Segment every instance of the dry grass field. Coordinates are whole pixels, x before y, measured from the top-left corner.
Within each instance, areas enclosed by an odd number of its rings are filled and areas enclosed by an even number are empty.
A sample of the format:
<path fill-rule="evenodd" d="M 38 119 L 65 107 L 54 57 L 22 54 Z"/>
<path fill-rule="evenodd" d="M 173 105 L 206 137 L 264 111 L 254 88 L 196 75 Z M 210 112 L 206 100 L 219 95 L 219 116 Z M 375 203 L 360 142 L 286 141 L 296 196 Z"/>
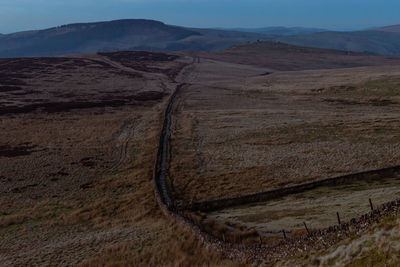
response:
<path fill-rule="evenodd" d="M 228 49 L 219 52 L 207 53 L 201 53 L 202 57 L 215 60 L 240 64 L 257 66 L 277 70 L 284 71 L 322 69 L 351 68 L 355 67 L 368 66 L 395 65 L 399 65 L 399 58 L 384 58 L 380 56 L 344 51 L 297 46 L 287 44 L 279 42 L 256 42 L 256 43 L 234 46 Z"/>
<path fill-rule="evenodd" d="M 196 64 L 188 80 L 191 84 L 182 91 L 177 101 L 172 129 L 170 167 L 171 190 L 178 204 L 240 196 L 351 173 L 400 165 L 400 121 L 398 117 L 400 109 L 400 68 L 396 66 L 379 66 L 324 70 L 274 71 L 269 69 L 202 58 L 201 63 Z M 265 233 L 281 231 L 282 227 L 290 230 L 303 228 L 302 222 L 306 220 L 310 228 L 325 227 L 336 224 L 336 211 L 341 212 L 342 220 L 347 221 L 369 211 L 368 198 L 374 199 L 376 206 L 399 197 L 398 178 L 385 185 L 386 180 L 372 181 L 365 184 L 351 184 L 335 188 L 323 188 L 275 201 L 226 209 L 207 215 L 205 222 L 219 222 L 223 226 L 257 230 Z M 334 255 L 350 253 L 341 263 L 357 265 L 372 262 L 399 262 L 393 256 L 399 248 L 382 251 L 382 243 L 394 245 L 391 235 L 386 243 L 379 229 L 387 227 L 396 231 L 397 227 L 385 222 L 379 227 L 374 229 L 368 235 L 380 237 L 379 242 L 370 241 L 369 254 L 360 251 L 361 244 L 349 240 L 344 247 L 337 246 L 322 260 L 316 256 L 286 261 L 282 265 L 304 266 L 308 264 L 323 265 L 335 264 Z M 353 240 L 364 239 L 364 235 L 359 234 Z"/>
<path fill-rule="evenodd" d="M 227 222 L 241 226 L 245 226 L 266 233 L 280 233 L 283 229 L 293 231 L 305 230 L 303 223 L 304 221 L 309 229 L 318 229 L 325 228 L 338 224 L 336 212 L 339 212 L 341 222 L 348 222 L 353 218 L 357 218 L 369 212 L 370 208 L 369 199 L 372 199 L 372 203 L 375 208 L 383 204 L 400 198 L 400 177 L 390 177 L 377 180 L 372 179 L 333 186 L 323 186 L 307 191 L 290 195 L 269 201 L 239 206 L 215 211 L 210 213 L 207 217 L 215 220 L 221 223 Z"/>
<path fill-rule="evenodd" d="M 166 220 L 159 210 L 155 200 L 152 172 L 165 107 L 168 97 L 176 85 L 169 77 L 191 59 L 174 57 L 169 59 L 153 57 L 138 53 L 125 53 L 125 58 L 135 58 L 136 66 L 125 66 L 123 61 L 118 59 L 121 54 L 113 54 L 67 58 L 1 60 L 0 105 L 0 266 L 15 266 L 38 265 L 44 266 L 67 265 L 94 266 L 112 264 L 120 264 L 136 266 L 188 264 L 201 260 L 218 263 L 224 261 L 216 256 L 202 250 L 191 236 Z"/>
<path fill-rule="evenodd" d="M 176 108 L 172 142 L 171 173 L 175 197 L 184 201 L 199 201 L 238 196 L 349 173 L 392 166 L 400 164 L 399 95 L 397 80 L 400 75 L 400 67 L 367 67 L 347 69 L 279 72 L 268 75 L 262 75 L 266 70 L 226 63 L 222 64 L 211 60 L 203 60 L 193 73 L 194 84 L 183 91 Z"/>
<path fill-rule="evenodd" d="M 217 61 L 212 54 L 191 65 L 193 58 L 182 53 L 174 55 L 142 52 L 119 52 L 58 58 L 0 59 L 0 265 L 11 266 L 41 265 L 116 266 L 239 266 L 248 264 L 224 259 L 214 251 L 207 251 L 192 235 L 164 217 L 156 202 L 152 178 L 158 143 L 168 99 L 179 83 L 185 83 L 175 101 L 171 127 L 169 167 L 169 183 L 172 196 L 179 203 L 232 197 L 354 172 L 400 164 L 400 121 L 398 117 L 400 109 L 400 66 L 375 66 L 344 69 L 305 70 L 284 62 L 269 65 L 229 63 L 243 59 Z M 340 252 L 330 251 L 312 256 L 327 259 Z M 346 59 L 325 68 L 343 67 L 347 59 L 345 55 L 340 56 Z M 315 262 L 310 259 L 288 259 L 291 264 L 300 265 L 299 261 Z M 316 57 L 313 68 L 323 68 L 317 62 L 325 59 Z M 387 61 L 374 64 L 358 63 L 368 65 L 395 64 Z"/>

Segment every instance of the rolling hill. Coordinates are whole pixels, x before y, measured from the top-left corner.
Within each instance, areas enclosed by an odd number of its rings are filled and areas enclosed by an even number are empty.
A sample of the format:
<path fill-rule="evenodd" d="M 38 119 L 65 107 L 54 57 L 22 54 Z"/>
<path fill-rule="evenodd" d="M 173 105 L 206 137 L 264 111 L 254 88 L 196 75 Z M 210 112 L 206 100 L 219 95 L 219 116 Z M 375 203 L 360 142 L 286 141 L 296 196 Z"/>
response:
<path fill-rule="evenodd" d="M 192 29 L 167 25 L 161 22 L 150 20 L 136 20 L 120 20 L 105 22 L 72 24 L 43 30 L 29 31 L 10 34 L 0 36 L 0 57 L 58 56 L 62 55 L 75 54 L 95 53 L 101 51 L 136 50 L 159 50 L 166 51 L 189 50 L 215 50 L 224 49 L 236 44 L 240 44 L 255 41 L 263 38 L 263 35 L 255 33 L 247 33 L 231 31 L 224 31 L 201 29 Z"/>
<path fill-rule="evenodd" d="M 256 42 L 256 43 L 234 46 L 226 50 L 218 52 L 200 52 L 201 57 L 222 61 L 241 64 L 250 65 L 267 68 L 274 70 L 288 71 L 299 70 L 322 69 L 347 68 L 366 66 L 391 65 L 400 65 L 400 58 L 388 58 L 382 56 L 337 50 L 316 48 L 297 46 L 287 44 L 279 42 Z"/>
<path fill-rule="evenodd" d="M 59 56 L 74 54 L 85 54 L 101 52 L 128 50 L 173 51 L 191 50 L 202 51 L 220 51 L 235 45 L 247 44 L 260 40 L 288 43 L 293 45 L 377 54 L 388 56 L 400 56 L 400 26 L 391 26 L 362 31 L 345 32 L 325 31 L 318 29 L 296 27 L 292 28 L 278 27 L 271 27 L 255 29 L 243 29 L 239 28 L 231 30 L 190 28 L 168 25 L 158 21 L 139 19 L 129 19 L 104 22 L 71 24 L 42 30 L 29 31 L 0 35 L 0 58 L 11 57 Z"/>
<path fill-rule="evenodd" d="M 247 32 L 258 33 L 269 35 L 286 36 L 305 34 L 307 34 L 326 31 L 328 30 L 314 28 L 296 27 L 266 27 L 262 28 L 233 28 L 232 30 L 243 32 Z"/>
<path fill-rule="evenodd" d="M 400 33 L 400 25 L 391 25 L 393 26 L 389 26 L 377 28 L 376 28 L 372 30 L 378 31 L 391 32 Z"/>
<path fill-rule="evenodd" d="M 304 34 L 292 36 L 270 36 L 268 40 L 278 41 L 290 44 L 311 47 L 333 49 L 383 55 L 388 56 L 400 56 L 400 33 L 394 31 L 394 27 L 392 31 L 386 30 L 372 30 L 348 32 L 321 32 L 308 34 Z"/>

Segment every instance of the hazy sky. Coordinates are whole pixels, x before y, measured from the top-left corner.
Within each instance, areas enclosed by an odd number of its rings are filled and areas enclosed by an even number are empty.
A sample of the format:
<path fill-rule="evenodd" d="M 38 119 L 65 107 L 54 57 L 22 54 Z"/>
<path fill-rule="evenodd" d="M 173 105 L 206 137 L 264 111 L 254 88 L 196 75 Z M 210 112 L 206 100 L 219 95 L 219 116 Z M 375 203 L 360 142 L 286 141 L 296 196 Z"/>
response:
<path fill-rule="evenodd" d="M 99 21 L 126 18 L 144 18 L 160 20 L 168 24 L 201 27 L 253 27 L 276 26 L 299 26 L 335 29 L 356 29 L 395 24 L 400 24 L 400 0 L 394 0 L 80 0 L 0 0 L 0 33 L 6 33 L 31 29 L 37 29 L 77 22 Z"/>

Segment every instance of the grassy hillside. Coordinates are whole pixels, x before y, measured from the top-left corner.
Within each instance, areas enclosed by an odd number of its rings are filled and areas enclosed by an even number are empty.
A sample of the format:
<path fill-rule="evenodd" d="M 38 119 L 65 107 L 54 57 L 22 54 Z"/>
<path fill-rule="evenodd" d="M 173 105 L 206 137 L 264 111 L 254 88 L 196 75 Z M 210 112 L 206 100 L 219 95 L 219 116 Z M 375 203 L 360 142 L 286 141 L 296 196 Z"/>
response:
<path fill-rule="evenodd" d="M 392 56 L 400 56 L 400 34 L 399 26 L 392 26 L 367 31 L 345 32 L 334 32 L 298 27 L 291 28 L 279 27 L 271 27 L 256 29 L 239 29 L 232 30 L 188 28 L 168 25 L 158 21 L 148 20 L 120 20 L 105 22 L 71 24 L 42 30 L 27 31 L 4 35 L 0 35 L 0 58 L 15 57 L 56 56 L 75 54 L 87 54 L 108 51 L 135 50 L 166 51 L 194 50 L 201 51 L 220 51 L 235 45 L 247 44 L 259 40 L 279 41 L 290 44 L 310 47 L 323 48 Z"/>
<path fill-rule="evenodd" d="M 365 66 L 390 65 L 400 65 L 400 59 L 392 58 L 386 58 L 382 56 L 343 51 L 328 49 L 315 48 L 296 46 L 278 42 L 257 42 L 250 44 L 235 46 L 220 52 L 215 52 L 203 53 L 202 57 L 235 63 L 251 65 L 268 68 L 275 70 L 296 70 L 319 69 L 347 68 Z"/>
<path fill-rule="evenodd" d="M 344 32 L 324 32 L 292 36 L 270 37 L 270 40 L 274 40 L 296 45 L 321 48 L 336 49 L 341 50 L 377 54 L 388 56 L 400 56 L 400 33 L 383 31 L 370 31 Z"/>
<path fill-rule="evenodd" d="M 391 32 L 395 32 L 400 33 L 400 25 L 391 25 L 393 26 L 388 26 L 377 28 L 373 29 L 377 31 Z"/>
<path fill-rule="evenodd" d="M 315 28 L 294 27 L 265 27 L 263 28 L 234 28 L 235 31 L 248 32 L 259 33 L 269 35 L 288 36 L 295 35 L 306 34 L 318 32 L 323 32 L 327 30 Z"/>
<path fill-rule="evenodd" d="M 92 23 L 72 24 L 43 30 L 22 32 L 0 36 L 0 57 L 21 57 L 44 56 L 56 56 L 72 54 L 78 54 L 93 53 L 101 51 L 136 50 L 161 50 L 166 51 L 189 50 L 217 50 L 227 48 L 235 44 L 239 44 L 257 40 L 264 36 L 256 33 L 245 33 L 230 31 L 207 30 L 189 29 L 181 27 L 166 25 L 161 22 L 149 20 L 120 20 L 116 21 Z"/>

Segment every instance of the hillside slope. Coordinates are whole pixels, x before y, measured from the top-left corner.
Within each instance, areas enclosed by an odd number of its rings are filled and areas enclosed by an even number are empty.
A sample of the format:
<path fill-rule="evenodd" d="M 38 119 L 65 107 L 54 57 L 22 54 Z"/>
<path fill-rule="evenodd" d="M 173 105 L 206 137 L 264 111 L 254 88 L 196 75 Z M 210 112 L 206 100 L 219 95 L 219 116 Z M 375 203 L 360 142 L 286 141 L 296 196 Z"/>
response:
<path fill-rule="evenodd" d="M 264 27 L 262 28 L 235 28 L 231 30 L 233 30 L 243 32 L 248 32 L 259 33 L 269 35 L 287 36 L 304 34 L 308 34 L 318 32 L 322 32 L 327 31 L 327 30 L 315 28 L 295 27 Z"/>
<path fill-rule="evenodd" d="M 258 40 L 280 42 L 302 46 L 332 49 L 390 56 L 400 56 L 400 26 L 391 26 L 364 31 L 344 32 L 323 31 L 319 29 L 274 27 L 255 29 L 236 29 L 230 30 L 189 28 L 167 25 L 159 21 L 138 19 L 129 19 L 104 22 L 71 24 L 42 30 L 27 31 L 10 34 L 0 35 L 0 58 L 18 57 L 61 56 L 76 54 L 89 54 L 99 52 L 130 50 L 171 51 L 193 50 L 202 51 L 220 51 L 235 45 L 247 44 Z"/>
<path fill-rule="evenodd" d="M 376 31 L 392 32 L 400 33 L 400 25 L 394 25 L 390 26 L 388 26 L 372 29 Z"/>
<path fill-rule="evenodd" d="M 349 51 L 385 55 L 386 56 L 400 56 L 400 33 L 396 32 L 375 30 L 370 30 L 366 31 L 344 32 L 322 32 L 309 34 L 305 34 L 293 36 L 282 36 L 278 37 L 270 35 L 269 40 L 279 41 L 290 44 L 312 47 L 333 49 Z"/>
<path fill-rule="evenodd" d="M 400 65 L 400 58 L 388 58 L 381 56 L 335 50 L 327 49 L 315 48 L 296 46 L 278 42 L 257 42 L 250 44 L 235 46 L 220 52 L 205 52 L 201 53 L 201 57 L 212 59 L 235 63 L 258 66 L 268 68 L 275 70 L 282 70 L 286 71 L 297 70 L 320 69 L 346 68 L 353 67 L 387 65 Z"/>
<path fill-rule="evenodd" d="M 191 29 L 180 27 L 167 25 L 161 22 L 149 20 L 116 20 L 118 21 L 73 24 L 42 30 L 22 32 L 0 36 L 0 57 L 21 57 L 44 56 L 56 56 L 72 54 L 80 54 L 95 53 L 101 51 L 136 50 L 161 50 L 166 51 L 189 50 L 213 50 L 224 49 L 235 44 L 245 43 L 262 38 L 262 35 L 254 33 L 245 33 L 230 31 L 204 30 Z"/>

